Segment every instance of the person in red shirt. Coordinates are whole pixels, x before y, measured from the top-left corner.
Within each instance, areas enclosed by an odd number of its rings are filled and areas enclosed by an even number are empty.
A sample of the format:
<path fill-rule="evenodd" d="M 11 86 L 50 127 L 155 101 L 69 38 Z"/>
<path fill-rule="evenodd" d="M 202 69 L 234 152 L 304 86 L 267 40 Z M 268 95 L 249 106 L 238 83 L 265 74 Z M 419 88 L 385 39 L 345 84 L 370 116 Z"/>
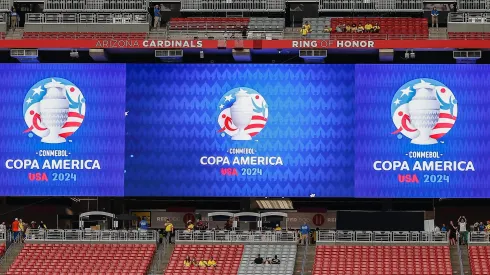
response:
<path fill-rule="evenodd" d="M 14 242 L 17 242 L 18 240 L 20 227 L 19 229 L 19 223 L 18 218 L 15 218 L 14 222 L 12 224 L 12 230 L 14 233 Z"/>

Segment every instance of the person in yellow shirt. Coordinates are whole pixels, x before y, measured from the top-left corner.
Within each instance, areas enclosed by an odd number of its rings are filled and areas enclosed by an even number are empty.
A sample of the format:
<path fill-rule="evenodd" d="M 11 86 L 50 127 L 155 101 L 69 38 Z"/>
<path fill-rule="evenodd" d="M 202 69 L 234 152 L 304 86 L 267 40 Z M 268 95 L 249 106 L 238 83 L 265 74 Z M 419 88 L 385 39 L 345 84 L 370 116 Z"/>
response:
<path fill-rule="evenodd" d="M 351 25 L 350 24 L 346 24 L 345 29 L 346 32 L 349 33 L 351 32 Z"/>
<path fill-rule="evenodd" d="M 280 224 L 276 224 L 275 232 L 276 231 L 280 231 L 283 229 L 278 225 Z"/>
<path fill-rule="evenodd" d="M 194 225 L 190 219 L 188 222 L 187 229 L 188 231 L 192 231 L 194 229 Z"/>
<path fill-rule="evenodd" d="M 369 23 L 368 23 L 364 26 L 365 32 L 369 33 L 373 31 L 373 25 Z"/>
<path fill-rule="evenodd" d="M 308 21 L 305 22 L 305 26 L 306 28 L 308 33 L 312 32 L 311 31 L 311 26 Z"/>
<path fill-rule="evenodd" d="M 332 28 L 328 26 L 325 26 L 324 29 L 324 33 L 331 33 L 332 32 Z"/>
<path fill-rule="evenodd" d="M 300 31 L 301 34 L 304 39 L 305 39 L 308 33 L 308 31 L 305 25 L 303 25 Z"/>
<path fill-rule="evenodd" d="M 185 267 L 190 267 L 191 265 L 191 261 L 189 256 L 187 256 L 184 261 L 184 263 L 183 261 Z"/>
<path fill-rule="evenodd" d="M 172 243 L 171 241 L 172 235 L 174 231 L 174 228 L 172 223 L 171 223 L 169 219 L 166 219 L 166 221 L 164 225 L 165 229 L 165 237 L 168 241 L 168 243 Z"/>
<path fill-rule="evenodd" d="M 208 267 L 216 267 L 216 265 L 217 265 L 215 260 L 211 257 L 208 261 L 207 264 Z"/>
<path fill-rule="evenodd" d="M 204 260 L 200 260 L 198 266 L 201 267 L 207 267 L 208 266 L 206 261 Z"/>

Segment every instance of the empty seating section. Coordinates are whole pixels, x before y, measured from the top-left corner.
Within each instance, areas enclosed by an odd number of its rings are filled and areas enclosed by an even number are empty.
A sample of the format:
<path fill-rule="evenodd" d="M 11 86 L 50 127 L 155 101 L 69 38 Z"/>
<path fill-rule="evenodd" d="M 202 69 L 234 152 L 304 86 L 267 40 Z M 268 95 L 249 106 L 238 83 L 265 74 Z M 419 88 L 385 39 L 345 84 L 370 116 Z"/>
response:
<path fill-rule="evenodd" d="M 331 26 L 334 31 L 339 24 L 354 25 L 352 24 L 360 25 L 358 24 L 364 25 L 368 23 L 374 24 L 378 23 L 380 27 L 380 32 L 375 34 L 369 33 L 332 33 L 331 36 L 336 39 L 351 39 L 353 36 L 357 38 L 384 39 L 427 39 L 429 34 L 427 18 L 385 18 L 381 17 L 365 18 L 352 18 L 346 17 L 344 18 L 331 18 Z"/>
<path fill-rule="evenodd" d="M 264 32 L 283 32 L 285 27 L 285 19 L 283 18 L 271 18 L 255 17 L 251 17 L 248 25 L 248 29 L 249 31 Z"/>
<path fill-rule="evenodd" d="M 169 22 L 169 30 L 203 30 L 210 31 L 217 30 L 215 31 L 232 30 L 241 30 L 247 27 L 250 20 L 249 18 L 231 18 L 225 17 L 221 18 L 209 17 L 205 17 L 203 18 L 172 18 Z"/>
<path fill-rule="evenodd" d="M 148 6 L 148 0 L 44 0 L 44 11 L 61 11 L 65 12 L 76 11 L 98 11 L 102 12 L 107 11 L 123 11 L 127 12 L 138 11 L 146 11 Z"/>
<path fill-rule="evenodd" d="M 238 275 L 260 275 L 264 274 L 271 275 L 293 275 L 297 249 L 296 245 L 245 245 L 243 256 L 238 273 Z M 259 253 L 264 259 L 269 258 L 273 258 L 276 254 L 282 263 L 279 264 L 256 265 L 253 262 Z"/>
<path fill-rule="evenodd" d="M 1 257 L 5 252 L 6 248 L 5 243 L 0 243 L 0 259 Z"/>
<path fill-rule="evenodd" d="M 24 32 L 23 37 L 25 39 L 132 39 L 136 40 L 141 39 L 145 39 L 148 33 L 109 33 L 87 32 Z"/>
<path fill-rule="evenodd" d="M 243 252 L 244 246 L 242 245 L 176 245 L 164 275 L 181 275 L 188 274 L 199 275 L 203 274 L 210 275 L 236 275 L 238 271 Z M 207 260 L 211 257 L 216 261 L 217 265 L 215 268 L 207 267 L 197 267 L 193 266 L 189 267 L 184 267 L 183 262 L 187 256 L 194 258 L 198 261 L 201 260 Z"/>
<path fill-rule="evenodd" d="M 490 246 L 470 246 L 469 249 L 469 259 L 472 272 L 473 275 L 486 275 L 490 274 Z"/>
<path fill-rule="evenodd" d="M 121 274 L 142 275 L 147 273 L 150 263 L 155 252 L 156 246 L 152 244 L 26 244 L 6 274 L 80 274 Z"/>
<path fill-rule="evenodd" d="M 374 274 L 379 275 L 452 275 L 452 270 L 450 256 L 449 247 L 445 246 L 317 246 L 314 266 L 313 275 L 370 275 Z"/>

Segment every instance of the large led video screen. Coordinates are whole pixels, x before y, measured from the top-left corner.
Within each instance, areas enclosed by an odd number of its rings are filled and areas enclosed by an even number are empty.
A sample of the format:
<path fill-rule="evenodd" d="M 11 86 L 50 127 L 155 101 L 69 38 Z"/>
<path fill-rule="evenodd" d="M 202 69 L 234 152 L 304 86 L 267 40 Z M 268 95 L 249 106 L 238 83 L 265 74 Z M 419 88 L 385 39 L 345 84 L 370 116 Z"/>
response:
<path fill-rule="evenodd" d="M 354 195 L 354 65 L 317 65 L 201 64 L 127 64 L 127 94 L 125 196 L 248 196 L 301 197 L 313 195 L 320 197 L 350 197 Z"/>
<path fill-rule="evenodd" d="M 88 65 L 68 64 L 0 64 L 0 76 L 2 83 L 0 90 L 0 196 L 124 196 L 125 93 L 125 65 L 106 65 L 92 64 Z"/>
<path fill-rule="evenodd" d="M 490 109 L 490 98 L 488 94 L 490 87 L 490 67 L 479 65 L 356 65 L 355 134 L 355 193 L 356 197 L 451 198 L 490 198 L 490 186 L 486 181 L 490 176 L 490 120 L 488 116 Z"/>

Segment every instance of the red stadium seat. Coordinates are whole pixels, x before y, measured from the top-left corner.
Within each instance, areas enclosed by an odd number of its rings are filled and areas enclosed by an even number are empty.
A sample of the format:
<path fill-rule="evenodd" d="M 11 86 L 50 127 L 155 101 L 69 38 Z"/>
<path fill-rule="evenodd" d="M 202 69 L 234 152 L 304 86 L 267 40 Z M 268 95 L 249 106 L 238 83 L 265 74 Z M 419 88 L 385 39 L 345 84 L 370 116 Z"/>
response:
<path fill-rule="evenodd" d="M 485 275 L 490 274 L 490 247 L 486 246 L 471 246 L 469 249 L 469 255 L 470 265 L 472 270 L 472 274 L 477 275 Z"/>
<path fill-rule="evenodd" d="M 156 248 L 154 244 L 96 244 L 92 245 L 88 244 L 26 244 L 17 257 L 11 266 L 7 274 L 102 274 L 127 274 L 142 275 L 147 273 L 151 261 Z"/>
<path fill-rule="evenodd" d="M 229 30 L 240 30 L 247 27 L 250 20 L 249 18 L 245 18 L 217 17 L 206 17 L 202 18 L 198 17 L 194 18 L 193 17 L 189 18 L 172 18 L 169 22 L 169 30 L 206 30 L 210 31 Z"/>
<path fill-rule="evenodd" d="M 340 24 L 352 25 L 353 24 L 360 25 L 358 24 L 366 25 L 368 22 L 374 25 L 376 22 L 381 28 L 379 34 L 353 33 L 346 34 L 333 32 L 330 36 L 334 39 L 357 39 L 386 40 L 386 39 L 399 40 L 428 39 L 429 32 L 427 19 L 423 18 L 397 18 L 375 17 L 362 18 L 356 17 L 345 17 L 341 18 L 331 18 L 331 25 L 333 29 Z"/>
<path fill-rule="evenodd" d="M 444 246 L 317 246 L 314 267 L 312 275 L 369 275 L 373 274 L 382 275 L 448 275 L 452 274 L 452 269 L 450 259 L 449 247 Z"/>
<path fill-rule="evenodd" d="M 243 252 L 244 246 L 242 245 L 176 245 L 164 275 L 182 275 L 186 274 L 205 275 L 237 275 Z M 189 267 L 184 267 L 183 262 L 187 256 L 199 260 L 203 259 L 207 260 L 212 256 L 217 263 L 217 268 L 211 268 Z"/>
<path fill-rule="evenodd" d="M 118 39 L 122 40 L 126 39 L 131 40 L 141 40 L 146 38 L 147 34 L 145 33 L 113 33 L 91 32 L 24 32 L 23 37 L 25 39 L 57 39 L 61 40 L 62 39 Z"/>

